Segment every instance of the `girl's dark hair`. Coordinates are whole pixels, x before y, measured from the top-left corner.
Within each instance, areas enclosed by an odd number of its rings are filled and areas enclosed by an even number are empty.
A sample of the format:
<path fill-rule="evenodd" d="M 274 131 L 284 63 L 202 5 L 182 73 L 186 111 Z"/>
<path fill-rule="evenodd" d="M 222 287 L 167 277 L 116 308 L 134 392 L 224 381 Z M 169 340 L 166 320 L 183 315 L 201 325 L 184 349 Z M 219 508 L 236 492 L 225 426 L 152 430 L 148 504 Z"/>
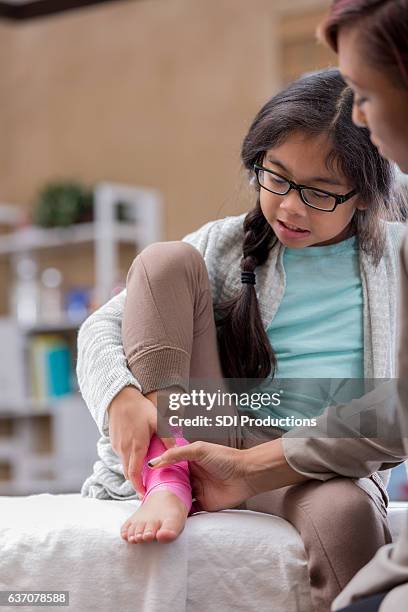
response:
<path fill-rule="evenodd" d="M 368 205 L 367 210 L 356 210 L 353 218 L 354 228 L 358 236 L 360 248 L 370 255 L 376 266 L 383 253 L 385 235 L 380 218 L 391 218 L 393 191 L 394 166 L 381 157 L 370 140 L 368 130 L 357 127 L 352 120 L 353 93 L 344 81 L 338 69 L 329 69 L 306 75 L 294 82 L 267 102 L 256 116 L 243 142 L 241 156 L 250 178 L 254 179 L 253 164 L 261 160 L 266 151 L 281 144 L 293 134 L 300 133 L 312 137 L 326 135 L 331 145 L 331 151 L 326 162 L 327 166 L 343 172 L 351 187 L 357 190 L 360 201 Z M 229 378 L 264 378 L 275 372 L 277 362 L 261 319 L 255 287 L 249 284 L 243 284 L 239 294 L 229 301 L 216 305 L 214 309 L 217 329 L 219 351 L 224 377 Z M 260 205 L 259 188 L 254 180 L 257 197 L 256 206 L 246 215 L 243 226 L 244 233 L 243 254 L 240 266 L 242 271 L 252 271 L 266 262 L 270 250 L 277 238 L 262 212 Z"/>
<path fill-rule="evenodd" d="M 320 26 L 318 32 L 319 38 L 323 40 L 336 52 L 338 51 L 338 36 L 340 29 L 344 27 L 357 26 L 365 54 L 365 58 L 372 66 L 382 68 L 390 77 L 396 86 L 408 88 L 408 0 L 334 0 L 328 16 Z"/>

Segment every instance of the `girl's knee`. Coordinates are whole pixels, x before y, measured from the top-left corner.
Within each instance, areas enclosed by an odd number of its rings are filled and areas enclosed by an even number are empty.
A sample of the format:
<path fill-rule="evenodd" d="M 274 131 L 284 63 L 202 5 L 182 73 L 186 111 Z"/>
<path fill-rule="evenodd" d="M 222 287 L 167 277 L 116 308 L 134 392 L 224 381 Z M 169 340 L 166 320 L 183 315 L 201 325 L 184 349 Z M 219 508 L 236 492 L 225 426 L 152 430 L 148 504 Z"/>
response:
<path fill-rule="evenodd" d="M 198 269 L 205 268 L 205 262 L 200 252 L 190 244 L 182 241 L 169 241 L 167 242 L 157 242 L 147 246 L 137 256 L 134 260 L 130 269 L 128 279 L 131 278 L 135 271 L 142 265 L 149 275 L 154 274 L 158 276 L 162 276 L 168 279 L 171 274 L 179 274 L 183 271 L 194 272 Z"/>
<path fill-rule="evenodd" d="M 148 257 L 161 257 L 169 257 L 172 259 L 183 259 L 186 257 L 192 257 L 196 254 L 201 256 L 198 250 L 190 244 L 179 239 L 178 241 L 170 241 L 156 242 L 149 245 L 142 250 L 140 254 L 145 259 Z"/>

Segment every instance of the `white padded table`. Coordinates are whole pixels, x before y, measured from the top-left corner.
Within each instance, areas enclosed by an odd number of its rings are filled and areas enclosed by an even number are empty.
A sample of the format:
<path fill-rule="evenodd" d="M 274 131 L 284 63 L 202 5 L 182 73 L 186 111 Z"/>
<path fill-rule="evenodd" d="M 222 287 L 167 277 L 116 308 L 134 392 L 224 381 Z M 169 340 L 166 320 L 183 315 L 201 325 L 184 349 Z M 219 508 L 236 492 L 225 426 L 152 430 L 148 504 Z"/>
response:
<path fill-rule="evenodd" d="M 115 609 L 124 612 L 222 612 L 235 611 L 252 612 L 312 612 L 303 544 L 296 530 L 282 519 L 248 511 L 232 510 L 215 513 L 200 513 L 189 518 L 185 530 L 176 541 L 168 544 L 152 543 L 132 546 L 120 538 L 120 527 L 140 502 L 109 501 L 83 498 L 78 494 L 62 495 L 42 494 L 25 497 L 0 497 L 0 590 L 70 590 L 70 610 L 74 612 L 110 612 Z M 56 606 L 44 608 L 25 606 L 22 610 L 64 610 Z"/>
<path fill-rule="evenodd" d="M 61 495 L 41 494 L 25 497 L 0 497 L 0 590 L 68 590 L 70 594 L 70 610 L 74 612 L 110 612 L 114 609 L 124 612 L 163 612 L 169 610 L 180 612 L 312 612 L 304 548 L 298 533 L 290 524 L 280 518 L 247 511 L 231 510 L 215 513 L 200 513 L 189 518 L 184 532 L 174 543 L 166 544 L 152 543 L 132 546 L 121 539 L 119 533 L 121 525 L 140 502 L 106 501 L 83 498 L 79 494 Z M 406 515 L 407 503 L 391 503 L 390 518 L 393 536 L 398 534 Z M 20 609 L 38 611 L 38 607 L 26 606 Z M 61 611 L 62 607 L 48 607 L 43 609 Z"/>

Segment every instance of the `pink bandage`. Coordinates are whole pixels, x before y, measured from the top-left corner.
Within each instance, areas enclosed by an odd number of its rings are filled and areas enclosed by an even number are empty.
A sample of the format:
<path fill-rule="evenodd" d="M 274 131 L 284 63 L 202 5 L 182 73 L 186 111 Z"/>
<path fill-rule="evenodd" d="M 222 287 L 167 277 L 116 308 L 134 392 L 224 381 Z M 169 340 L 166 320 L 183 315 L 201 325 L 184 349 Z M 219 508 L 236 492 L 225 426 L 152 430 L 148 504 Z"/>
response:
<path fill-rule="evenodd" d="M 154 491 L 161 490 L 168 490 L 178 496 L 190 512 L 192 504 L 192 494 L 189 475 L 188 461 L 182 461 L 176 464 L 162 468 L 152 469 L 148 467 L 147 463 L 149 460 L 162 454 L 167 450 L 160 438 L 153 434 L 142 471 L 142 480 L 146 490 L 142 503 L 146 501 L 147 497 Z M 176 437 L 176 444 L 179 446 L 189 444 L 184 438 Z"/>

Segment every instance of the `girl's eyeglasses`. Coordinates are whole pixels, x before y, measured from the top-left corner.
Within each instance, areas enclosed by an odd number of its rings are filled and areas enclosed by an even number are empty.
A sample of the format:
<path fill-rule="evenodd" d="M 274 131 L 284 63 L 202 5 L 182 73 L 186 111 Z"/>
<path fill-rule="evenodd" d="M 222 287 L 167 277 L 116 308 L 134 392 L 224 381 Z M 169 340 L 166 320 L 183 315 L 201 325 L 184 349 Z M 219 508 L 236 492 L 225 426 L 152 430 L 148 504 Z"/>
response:
<path fill-rule="evenodd" d="M 272 193 L 279 195 L 286 195 L 293 189 L 298 191 L 303 202 L 308 206 L 315 209 L 327 212 L 333 212 L 339 204 L 346 202 L 358 192 L 353 190 L 344 195 L 337 194 L 316 188 L 298 184 L 258 164 L 253 165 L 254 170 L 259 186 Z"/>

